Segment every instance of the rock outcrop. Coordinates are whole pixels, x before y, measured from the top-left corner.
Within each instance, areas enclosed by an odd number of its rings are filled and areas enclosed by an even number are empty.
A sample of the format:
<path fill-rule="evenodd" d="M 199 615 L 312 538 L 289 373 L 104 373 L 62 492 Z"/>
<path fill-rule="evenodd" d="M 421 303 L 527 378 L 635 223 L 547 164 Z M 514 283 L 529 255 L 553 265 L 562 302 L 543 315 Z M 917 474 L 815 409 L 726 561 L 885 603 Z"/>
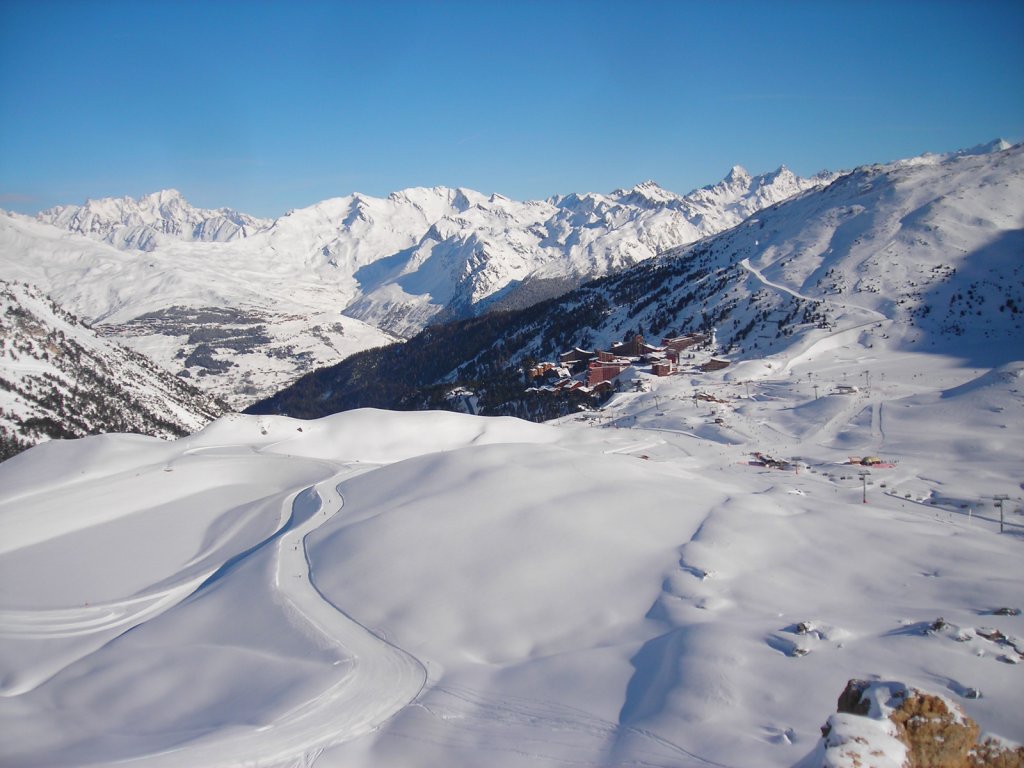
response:
<path fill-rule="evenodd" d="M 848 682 L 838 701 L 837 711 L 822 728 L 823 737 L 818 749 L 805 765 L 819 765 L 823 768 L 979 768 L 984 765 L 999 768 L 1024 768 L 1024 747 L 1009 746 L 989 736 L 979 742 L 980 726 L 961 712 L 955 704 L 944 697 L 915 689 L 898 682 L 854 680 Z"/>

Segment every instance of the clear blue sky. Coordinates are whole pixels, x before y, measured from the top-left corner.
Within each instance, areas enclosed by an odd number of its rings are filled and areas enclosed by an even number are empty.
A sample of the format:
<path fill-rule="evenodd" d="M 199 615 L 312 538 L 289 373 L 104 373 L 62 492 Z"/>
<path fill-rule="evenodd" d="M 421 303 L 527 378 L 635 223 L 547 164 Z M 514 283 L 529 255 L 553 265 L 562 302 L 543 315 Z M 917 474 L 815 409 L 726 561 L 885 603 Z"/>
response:
<path fill-rule="evenodd" d="M 736 163 L 757 174 L 785 164 L 801 175 L 977 144 L 998 137 L 1024 139 L 1024 1 L 964 2 L 727 2 L 575 2 L 564 0 L 493 2 L 215 2 L 0 0 L 0 207 L 26 213 L 91 197 L 132 195 L 175 186 L 197 206 L 229 206 L 264 217 L 355 191 L 376 195 L 411 186 L 463 186 L 526 200 L 575 191 L 608 191 L 650 178 L 679 193 L 716 181 Z"/>

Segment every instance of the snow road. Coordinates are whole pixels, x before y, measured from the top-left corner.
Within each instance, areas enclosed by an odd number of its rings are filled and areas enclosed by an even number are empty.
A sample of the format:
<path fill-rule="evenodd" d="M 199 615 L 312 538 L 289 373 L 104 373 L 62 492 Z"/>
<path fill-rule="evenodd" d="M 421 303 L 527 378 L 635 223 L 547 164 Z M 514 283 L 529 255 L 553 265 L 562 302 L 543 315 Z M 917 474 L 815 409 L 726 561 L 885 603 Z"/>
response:
<path fill-rule="evenodd" d="M 888 317 L 879 311 L 847 302 L 836 303 L 825 298 L 808 296 L 800 293 L 794 289 L 766 278 L 760 270 L 750 264 L 749 258 L 745 258 L 740 261 L 740 265 L 760 282 L 766 286 L 787 294 L 797 299 L 813 303 L 831 303 L 843 309 L 853 309 L 871 315 L 875 322 L 887 321 Z"/>

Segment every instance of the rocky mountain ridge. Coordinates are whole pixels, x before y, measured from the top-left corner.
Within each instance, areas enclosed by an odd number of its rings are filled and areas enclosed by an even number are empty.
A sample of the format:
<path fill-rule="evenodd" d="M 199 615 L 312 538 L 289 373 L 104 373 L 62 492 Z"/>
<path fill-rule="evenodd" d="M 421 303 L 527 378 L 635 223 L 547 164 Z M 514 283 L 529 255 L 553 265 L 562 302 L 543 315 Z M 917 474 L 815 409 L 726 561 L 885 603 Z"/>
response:
<path fill-rule="evenodd" d="M 0 280 L 0 461 L 29 446 L 51 438 L 73 438 L 109 432 L 130 432 L 174 438 L 195 431 L 225 412 L 227 408 L 139 354 L 99 337 L 76 317 L 61 309 L 34 287 Z"/>

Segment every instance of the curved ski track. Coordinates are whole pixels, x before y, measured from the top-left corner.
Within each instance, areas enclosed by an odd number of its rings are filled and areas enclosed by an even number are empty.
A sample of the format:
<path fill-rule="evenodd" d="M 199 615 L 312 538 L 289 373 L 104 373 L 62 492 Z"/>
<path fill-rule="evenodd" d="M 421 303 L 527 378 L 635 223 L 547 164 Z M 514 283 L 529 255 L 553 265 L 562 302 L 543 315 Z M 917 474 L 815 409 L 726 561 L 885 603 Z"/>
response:
<path fill-rule="evenodd" d="M 336 651 L 331 686 L 262 728 L 215 731 L 168 751 L 113 759 L 117 764 L 153 768 L 189 765 L 216 766 L 271 765 L 313 759 L 327 747 L 348 741 L 374 730 L 417 697 L 427 681 L 427 670 L 418 660 L 377 635 L 328 601 L 313 583 L 304 538 L 336 515 L 345 503 L 337 488 L 340 481 L 374 467 L 321 462 L 336 471 L 326 479 L 287 496 L 281 504 L 281 522 L 273 533 L 244 552 L 211 568 L 205 557 L 204 567 L 193 561 L 174 583 L 148 593 L 97 605 L 38 611 L 9 609 L 0 613 L 0 635 L 18 638 L 54 638 L 94 634 L 105 644 L 113 631 L 117 636 L 170 609 L 198 592 L 240 560 L 275 547 L 272 591 L 290 619 Z M 12 697 L 33 689 L 57 670 L 2 691 L 2 695 Z"/>
<path fill-rule="evenodd" d="M 305 537 L 340 512 L 345 502 L 337 488 L 340 481 L 360 472 L 346 465 L 332 476 L 290 496 L 291 518 L 287 526 L 272 537 L 276 539 L 274 588 L 289 613 L 338 649 L 335 668 L 343 671 L 340 678 L 314 698 L 275 719 L 272 723 L 250 731 L 214 734 L 172 751 L 131 759 L 123 763 L 151 768 L 188 764 L 205 766 L 270 765 L 308 760 L 325 749 L 373 731 L 418 696 L 427 681 L 427 670 L 418 660 L 386 640 L 381 638 L 328 601 L 312 582 Z"/>

